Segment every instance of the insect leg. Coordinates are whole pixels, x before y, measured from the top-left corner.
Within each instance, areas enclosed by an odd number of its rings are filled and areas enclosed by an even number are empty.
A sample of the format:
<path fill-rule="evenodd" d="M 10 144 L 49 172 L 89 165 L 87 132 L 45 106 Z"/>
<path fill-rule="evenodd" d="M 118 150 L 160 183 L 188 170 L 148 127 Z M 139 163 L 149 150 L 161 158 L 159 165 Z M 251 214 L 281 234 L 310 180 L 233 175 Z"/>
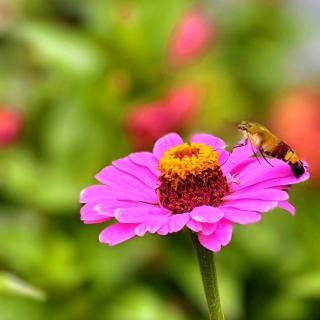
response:
<path fill-rule="evenodd" d="M 256 151 L 255 153 L 253 147 L 251 144 L 251 148 L 254 156 L 258 161 L 260 165 L 261 163 L 259 159 L 259 156 L 258 158 Z"/>
<path fill-rule="evenodd" d="M 261 155 L 268 164 L 273 167 L 273 165 L 269 162 L 264 153 L 262 149 L 260 148 L 259 147 L 259 151 Z"/>
<path fill-rule="evenodd" d="M 228 161 L 231 154 L 232 154 L 232 150 L 231 153 L 229 153 L 227 158 L 224 162 L 224 163 L 219 166 L 222 166 Z"/>
<path fill-rule="evenodd" d="M 232 148 L 232 150 L 236 148 L 246 146 L 248 143 L 248 138 L 246 139 L 245 140 L 243 143 L 236 145 Z"/>
<path fill-rule="evenodd" d="M 250 136 L 249 134 L 248 139 L 246 139 L 247 144 L 249 140 L 250 143 L 249 143 L 253 154 L 256 159 L 258 160 L 259 164 L 261 164 L 259 157 L 258 157 L 256 152 L 255 151 L 253 147 L 254 143 L 253 142 L 251 138 L 250 140 Z"/>

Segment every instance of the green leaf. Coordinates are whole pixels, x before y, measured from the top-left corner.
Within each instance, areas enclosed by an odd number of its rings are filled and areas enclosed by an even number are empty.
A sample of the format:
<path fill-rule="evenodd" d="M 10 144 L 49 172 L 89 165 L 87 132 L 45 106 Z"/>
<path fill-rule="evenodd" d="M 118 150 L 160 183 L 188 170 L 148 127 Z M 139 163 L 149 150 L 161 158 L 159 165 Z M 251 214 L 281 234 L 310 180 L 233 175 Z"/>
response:
<path fill-rule="evenodd" d="M 30 22 L 32 23 L 27 23 L 18 31 L 17 36 L 26 42 L 34 55 L 34 59 L 39 61 L 49 66 L 62 69 L 62 71 L 70 72 L 76 76 L 85 77 L 98 73 L 103 68 L 106 56 L 106 53 L 102 53 L 96 45 L 86 37 L 80 33 L 67 28 L 52 24 L 40 22 Z"/>
<path fill-rule="evenodd" d="M 108 315 L 108 319 L 113 320 L 164 320 L 162 319 L 171 320 L 181 320 L 185 319 L 177 307 L 162 300 L 157 294 L 147 287 L 135 287 L 135 288 L 126 292 L 122 292 L 119 298 L 113 306 L 109 306 L 106 313 Z M 102 320 L 107 318 L 98 318 Z"/>
<path fill-rule="evenodd" d="M 287 288 L 290 293 L 296 297 L 303 298 L 319 298 L 320 296 L 320 270 L 317 270 L 302 274 L 292 279 Z"/>
<path fill-rule="evenodd" d="M 40 301 L 44 301 L 46 300 L 46 296 L 45 292 L 40 289 L 33 286 L 22 279 L 10 273 L 6 272 L 2 271 L 4 272 L 0 272 L 0 295 L 3 294 L 11 294 L 25 297 Z"/>

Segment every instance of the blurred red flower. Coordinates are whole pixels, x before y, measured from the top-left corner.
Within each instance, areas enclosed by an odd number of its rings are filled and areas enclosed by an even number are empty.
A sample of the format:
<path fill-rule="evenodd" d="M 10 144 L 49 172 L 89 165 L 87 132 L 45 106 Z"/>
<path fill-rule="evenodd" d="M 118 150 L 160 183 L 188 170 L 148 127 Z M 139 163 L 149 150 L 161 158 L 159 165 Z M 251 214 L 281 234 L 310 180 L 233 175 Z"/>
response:
<path fill-rule="evenodd" d="M 186 128 L 193 120 L 196 115 L 199 108 L 201 96 L 200 91 L 196 86 L 186 85 L 174 89 L 162 99 L 139 106 L 129 112 L 126 119 L 126 126 L 128 130 L 133 147 L 137 150 L 147 147 L 155 142 L 159 138 L 165 134 L 172 131 L 180 131 Z"/>
<path fill-rule="evenodd" d="M 17 111 L 11 108 L 5 107 L 0 107 L 0 147 L 3 147 L 11 144 L 15 142 L 21 132 L 22 122 L 21 114 Z"/>
<path fill-rule="evenodd" d="M 214 34 L 215 29 L 213 24 L 200 8 L 192 8 L 184 15 L 178 24 L 172 38 L 169 49 L 169 61 L 173 64 L 178 65 L 186 63 L 202 54 L 207 49 Z"/>
<path fill-rule="evenodd" d="M 313 90 L 305 89 L 293 93 L 282 99 L 272 110 L 272 122 L 275 133 L 293 147 L 301 158 L 307 160 L 310 166 L 311 178 L 318 179 L 320 178 L 320 103 L 320 94 Z"/>

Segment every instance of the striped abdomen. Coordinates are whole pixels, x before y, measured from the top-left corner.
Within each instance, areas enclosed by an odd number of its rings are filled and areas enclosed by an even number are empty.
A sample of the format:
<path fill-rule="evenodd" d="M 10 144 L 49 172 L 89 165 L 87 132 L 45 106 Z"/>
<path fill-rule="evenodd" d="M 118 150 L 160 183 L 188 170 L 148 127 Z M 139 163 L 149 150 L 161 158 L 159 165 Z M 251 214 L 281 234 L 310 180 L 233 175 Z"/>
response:
<path fill-rule="evenodd" d="M 293 149 L 288 145 L 282 141 L 280 141 L 276 147 L 271 151 L 265 152 L 268 155 L 275 158 L 282 160 L 286 162 L 290 165 L 292 171 L 296 178 L 298 178 L 305 173 L 305 170 L 303 164 L 298 157 Z"/>

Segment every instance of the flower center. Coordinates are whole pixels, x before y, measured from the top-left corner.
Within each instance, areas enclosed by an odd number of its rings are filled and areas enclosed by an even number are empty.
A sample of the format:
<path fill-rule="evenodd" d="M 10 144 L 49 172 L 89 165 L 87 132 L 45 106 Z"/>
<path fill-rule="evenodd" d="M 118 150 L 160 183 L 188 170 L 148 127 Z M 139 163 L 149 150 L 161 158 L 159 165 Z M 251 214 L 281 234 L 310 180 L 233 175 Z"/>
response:
<path fill-rule="evenodd" d="M 161 204 L 176 214 L 192 211 L 193 208 L 203 205 L 219 206 L 222 202 L 223 197 L 229 189 L 226 179 L 223 175 L 218 160 L 218 153 L 209 146 L 197 143 L 185 144 L 174 147 L 166 151 L 160 160 L 158 168 L 161 173 L 159 177 L 160 185 L 157 190 Z"/>

